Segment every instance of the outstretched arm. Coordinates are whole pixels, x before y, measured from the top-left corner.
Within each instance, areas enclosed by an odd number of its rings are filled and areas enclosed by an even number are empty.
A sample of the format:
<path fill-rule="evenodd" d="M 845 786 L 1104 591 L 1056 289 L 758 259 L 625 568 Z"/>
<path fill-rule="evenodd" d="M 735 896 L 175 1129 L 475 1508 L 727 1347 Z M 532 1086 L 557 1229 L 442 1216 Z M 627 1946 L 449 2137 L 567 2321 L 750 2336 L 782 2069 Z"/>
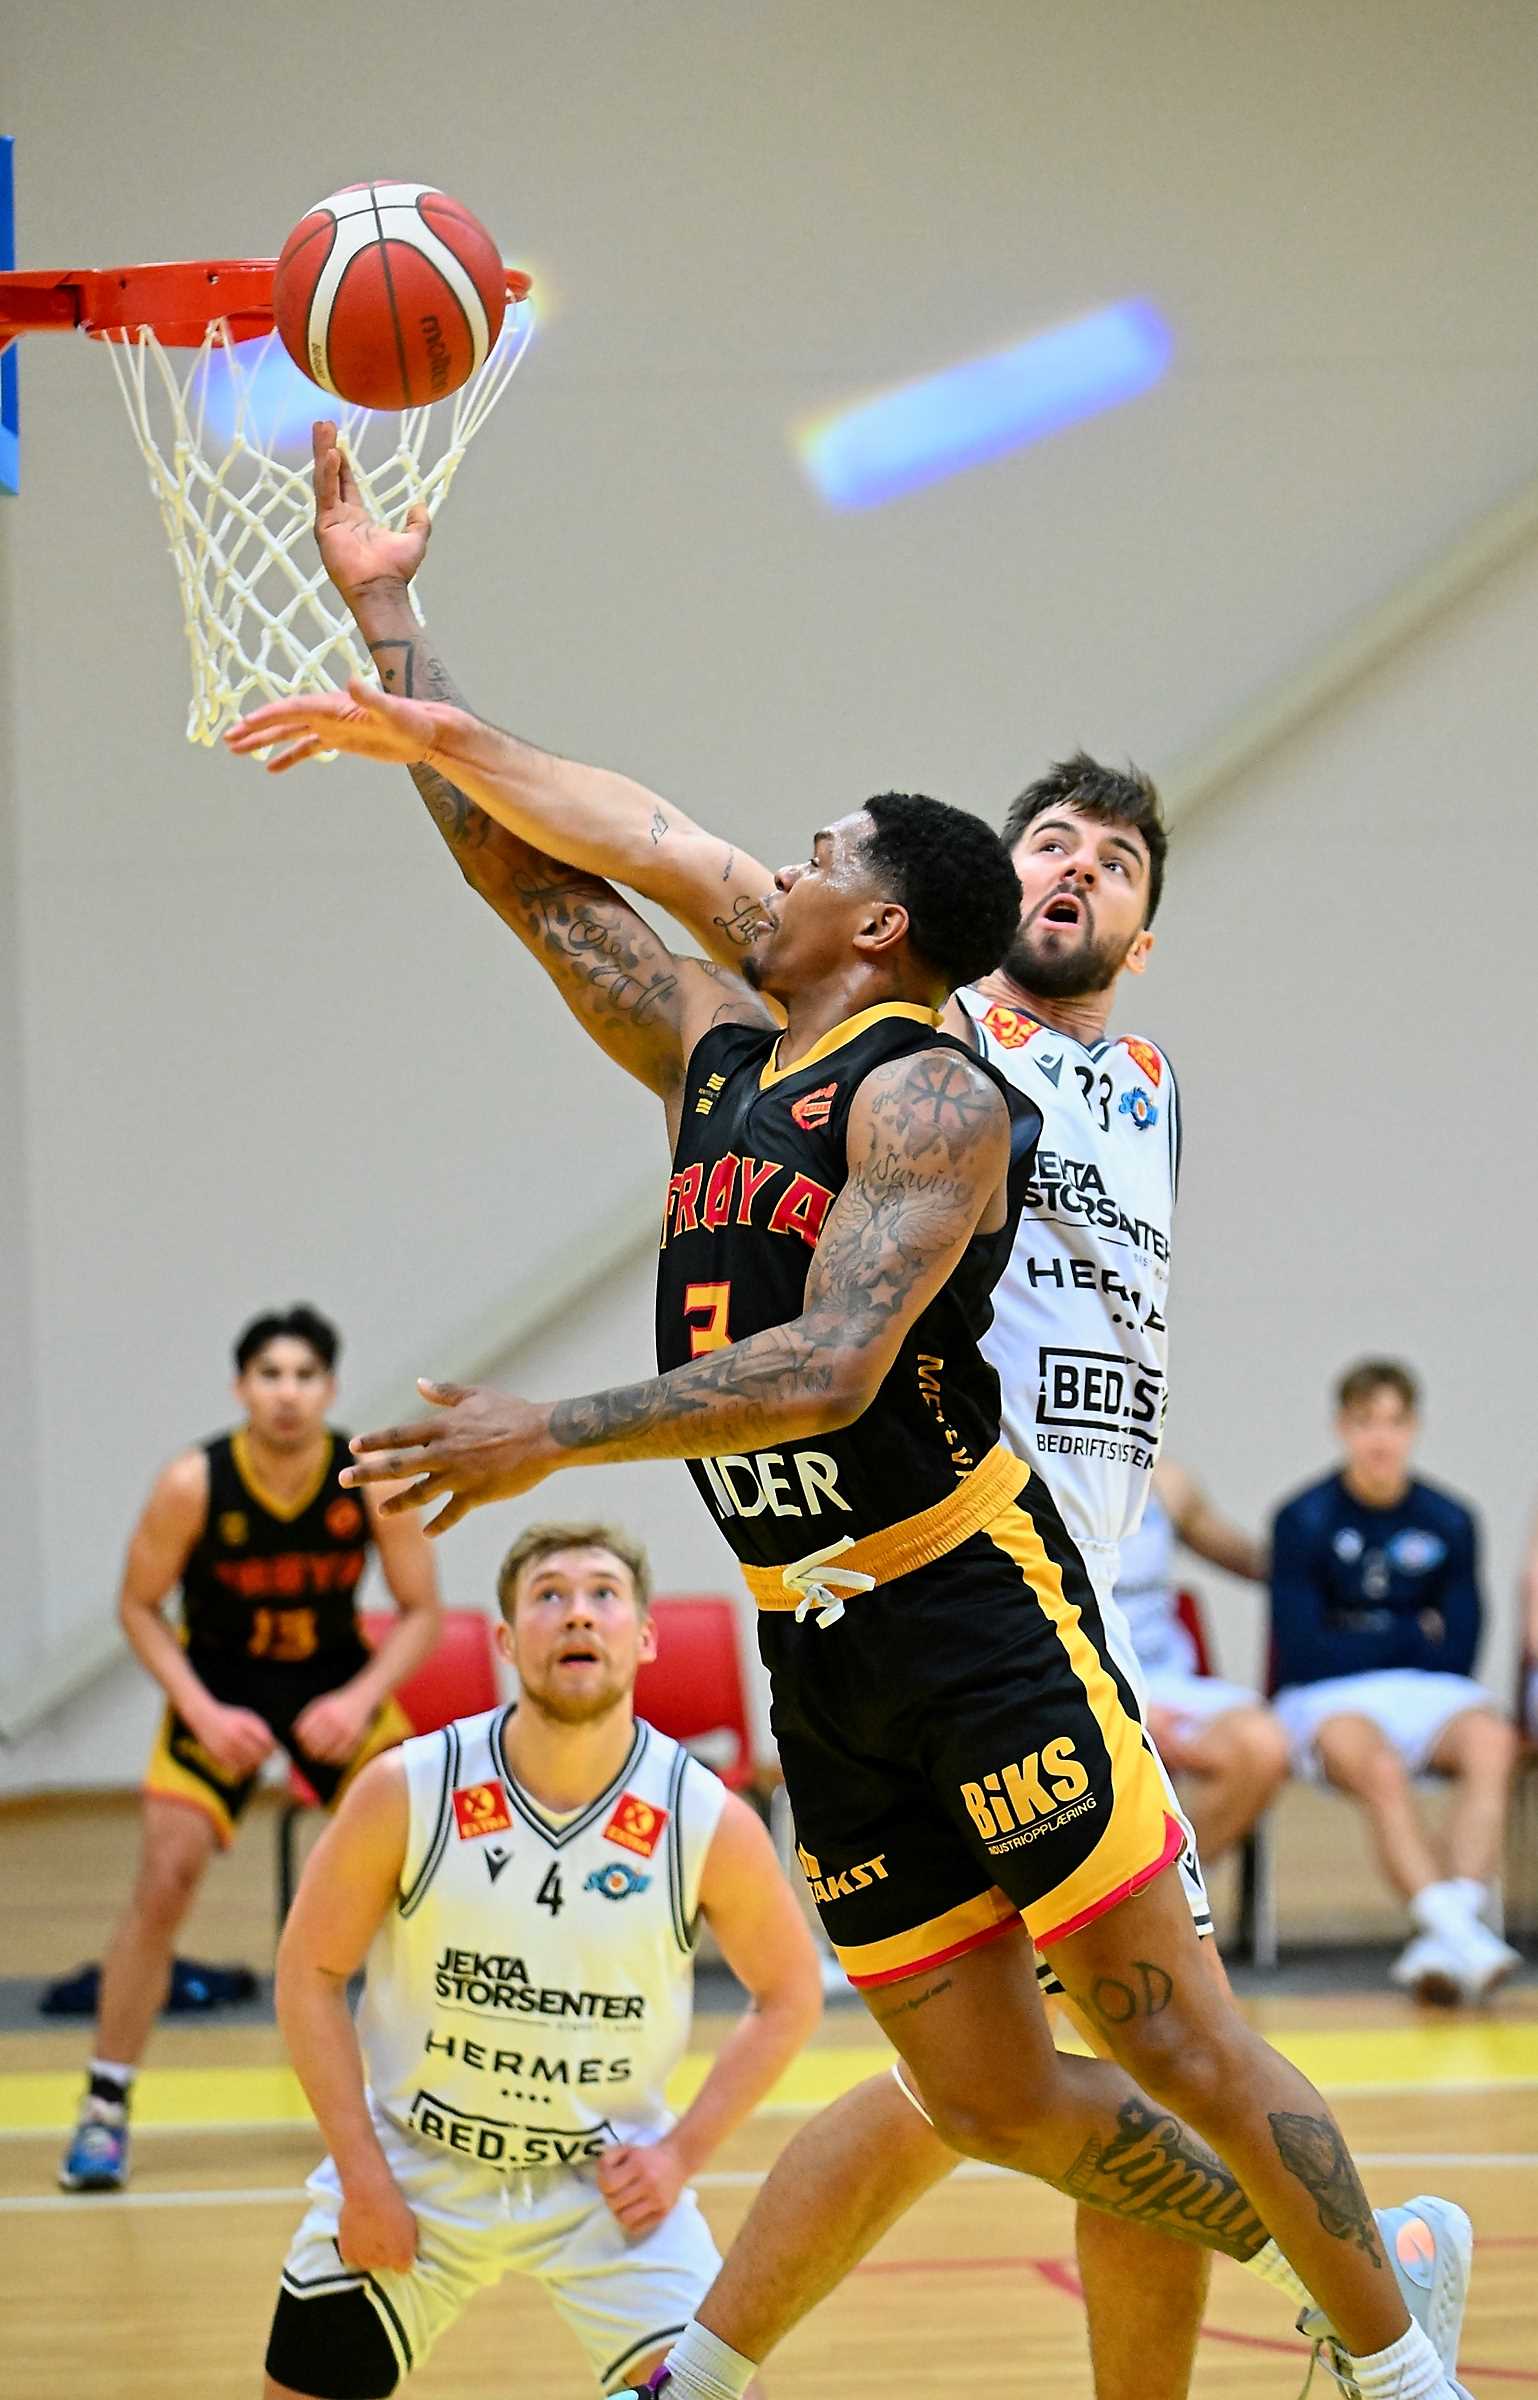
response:
<path fill-rule="evenodd" d="M 909 1328 L 950 1275 L 1002 1185 L 1009 1159 L 1009 1120 L 1003 1100 L 983 1069 L 952 1051 L 929 1050 L 888 1062 L 866 1077 L 851 1111 L 847 1139 L 849 1177 L 824 1221 L 798 1317 L 634 1384 L 550 1404 L 534 1404 L 485 1390 L 425 1384 L 421 1388 L 444 1412 L 437 1418 L 356 1438 L 346 1481 L 365 1482 L 415 1474 L 421 1479 L 386 1505 L 394 1510 L 448 1499 L 428 1530 L 439 1533 L 479 1504 L 520 1495 L 560 1468 L 625 1460 L 711 1457 L 811 1438 L 854 1422 L 873 1399 Z"/>
<path fill-rule="evenodd" d="M 483 880 L 477 865 L 513 837 L 589 873 L 610 877 L 667 909 L 711 957 L 734 967 L 754 937 L 771 874 L 762 864 L 698 827 L 679 810 L 630 777 L 562 758 L 505 733 L 500 743 L 496 804 L 492 809 L 472 800 L 438 767 L 413 765 L 412 777 L 472 887 L 497 907 L 496 882 Z M 426 549 L 431 527 L 425 506 L 412 510 L 402 531 L 393 532 L 369 516 L 332 422 L 324 419 L 313 427 L 316 540 L 329 577 L 356 620 L 387 692 L 469 710 L 407 591 Z"/>
<path fill-rule="evenodd" d="M 496 841 L 454 838 L 462 803 L 483 800 L 494 786 L 497 745 L 505 738 L 463 710 L 391 697 L 356 679 L 346 692 L 304 694 L 270 704 L 237 724 L 225 737 L 231 750 L 243 756 L 287 740 L 287 763 L 333 748 L 380 762 L 436 769 L 441 755 L 453 750 L 452 782 L 428 801 L 463 869 L 544 968 L 572 1012 L 612 1058 L 665 1099 L 674 1097 L 693 1046 L 711 1025 L 724 1021 L 775 1022 L 746 986 L 710 963 L 676 955 L 609 883 L 538 851 L 502 828 Z"/>

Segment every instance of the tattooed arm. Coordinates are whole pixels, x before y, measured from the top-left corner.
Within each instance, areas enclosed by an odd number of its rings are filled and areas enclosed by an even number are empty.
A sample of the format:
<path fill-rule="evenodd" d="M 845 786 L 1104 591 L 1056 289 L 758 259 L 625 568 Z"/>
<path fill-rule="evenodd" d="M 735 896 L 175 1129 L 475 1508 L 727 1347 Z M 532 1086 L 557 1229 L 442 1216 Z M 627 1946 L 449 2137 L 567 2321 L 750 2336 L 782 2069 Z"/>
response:
<path fill-rule="evenodd" d="M 441 1531 L 479 1504 L 520 1495 L 560 1468 L 639 1459 L 710 1457 L 804 1440 L 854 1422 L 873 1399 L 909 1328 L 951 1273 L 1002 1186 L 1009 1158 L 1009 1122 L 1004 1102 L 985 1072 L 953 1051 L 930 1050 L 885 1063 L 864 1080 L 851 1111 L 847 1141 L 849 1177 L 823 1224 L 798 1317 L 634 1384 L 550 1404 L 534 1404 L 486 1390 L 423 1386 L 444 1413 L 434 1420 L 360 1437 L 348 1479 L 363 1482 L 416 1473 L 425 1478 L 387 1507 L 449 1499 L 428 1530 Z"/>
<path fill-rule="evenodd" d="M 539 959 L 571 1010 L 610 1056 L 666 1099 L 675 1091 L 692 1045 L 710 1024 L 736 1017 L 768 1025 L 770 1015 L 746 988 L 699 961 L 677 958 L 603 877 L 549 854 L 505 826 L 407 740 L 354 743 L 364 756 L 397 757 L 404 763 L 463 876 Z M 328 571 L 368 639 L 385 691 L 407 701 L 424 698 L 439 704 L 434 716 L 451 715 L 484 750 L 507 740 L 470 715 L 413 609 L 407 588 L 424 552 L 430 528 L 425 508 L 414 508 L 403 530 L 393 532 L 368 515 L 339 448 L 334 423 L 315 425 L 316 533 Z M 288 757 L 311 756 L 322 743 L 305 735 Z M 245 752 L 260 746 L 262 736 L 232 740 L 231 747 Z"/>
<path fill-rule="evenodd" d="M 495 782 L 482 808 L 433 768 L 413 768 L 413 778 L 471 886 L 498 905 L 476 872 L 476 852 L 500 846 L 496 829 L 587 872 L 613 878 L 667 909 L 711 957 L 734 967 L 756 932 L 758 907 L 772 880 L 768 868 L 705 831 L 646 787 L 624 775 L 560 758 L 505 732 L 494 735 Z M 402 697 L 467 708 L 414 611 L 407 589 L 425 552 L 430 528 L 425 510 L 415 511 L 398 533 L 370 517 L 329 420 L 314 428 L 316 536 L 328 573 L 359 624 L 385 688 Z"/>

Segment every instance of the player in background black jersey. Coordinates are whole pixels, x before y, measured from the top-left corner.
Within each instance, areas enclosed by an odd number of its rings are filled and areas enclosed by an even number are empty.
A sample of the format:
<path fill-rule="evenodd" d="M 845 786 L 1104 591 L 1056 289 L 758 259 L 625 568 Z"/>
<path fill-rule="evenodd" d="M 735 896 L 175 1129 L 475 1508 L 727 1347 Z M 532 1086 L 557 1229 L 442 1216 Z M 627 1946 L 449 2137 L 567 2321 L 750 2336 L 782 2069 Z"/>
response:
<path fill-rule="evenodd" d="M 228 1846 L 266 1758 L 281 1743 L 327 1806 L 364 1762 L 412 1730 L 392 1694 L 430 1653 L 438 1632 L 437 1574 L 430 1549 L 414 1521 L 384 1513 L 378 1494 L 352 1495 L 337 1480 L 348 1459 L 346 1436 L 326 1424 L 336 1393 L 337 1332 L 318 1312 L 303 1306 L 253 1319 L 236 1340 L 234 1392 L 245 1413 L 239 1428 L 182 1452 L 159 1473 L 128 1545 L 118 1611 L 127 1642 L 168 1699 L 145 1778 L 141 1853 L 132 1894 L 106 1954 L 87 2097 L 59 2175 L 67 2190 L 117 2190 L 127 2178 L 130 2088 L 169 1984 L 175 1936 L 217 1848 Z M 400 1618 L 376 1652 L 368 1651 L 357 1626 L 356 1593 L 373 1545 Z M 180 1638 L 161 1611 L 179 1585 L 184 1619 Z"/>
<path fill-rule="evenodd" d="M 410 766 L 466 877 L 517 932 L 606 1051 L 665 1100 L 679 1176 L 702 1168 L 690 1237 L 701 1241 L 695 1357 L 639 1384 L 550 1407 L 424 1384 L 443 1417 L 361 1440 L 357 1480 L 423 1470 L 405 1505 L 443 1499 L 437 1528 L 490 1499 L 516 1496 L 559 1466 L 647 1456 L 738 1463 L 757 1486 L 713 1502 L 773 1629 L 777 1729 L 792 1728 L 786 1776 L 799 1824 L 822 1818 L 833 1859 L 808 1864 L 825 1923 L 937 2127 L 955 2148 L 1037 2175 L 1091 2204 L 1223 2250 L 1327 2310 L 1364 2400 L 1428 2400 L 1451 2391 L 1447 2362 L 1410 2320 L 1347 2150 L 1319 2095 L 1246 2027 L 1200 1963 L 1189 1911 L 1164 1868 L 1179 1852 L 1126 1688 L 1108 1665 L 1089 1582 L 1040 1484 L 1007 1456 L 963 1352 L 985 1320 L 988 1274 L 1012 1236 L 1011 1115 L 999 1078 L 937 1028 L 946 992 L 997 963 L 1018 925 L 1019 891 L 1003 848 L 957 812 L 878 800 L 818 833 L 808 860 L 777 875 L 745 982 L 669 951 L 608 884 L 539 853 L 499 820 L 535 752 L 454 707 L 393 700 L 354 683 L 350 693 L 300 697 L 259 710 L 228 738 L 237 753 L 287 743 L 279 768 L 331 746 Z M 325 553 L 382 667 L 406 688 L 451 689 L 404 601 L 425 523 L 391 537 L 358 512 L 350 564 L 335 540 Z M 879 1487 L 865 1416 L 892 1427 L 925 1365 L 952 1369 L 924 1450 L 912 1418 L 894 1524 L 871 1528 L 866 1503 Z M 1096 2015 L 1121 2068 L 1053 2050 L 1019 1914 L 1068 1990 Z M 789 1167 L 786 1126 L 823 1132 L 837 1107 L 842 1139 L 801 1170 L 801 1222 L 754 1218 L 747 1188 L 767 1166 Z M 674 2367 L 684 2390 L 714 2399 L 744 2389 L 752 2362 L 708 2336 Z M 946 1498 L 924 1502 L 939 1440 L 959 1434 L 969 1463 Z M 756 1225 L 745 1322 L 716 1272 Z M 691 1161 L 685 1149 L 718 1106 L 729 1147 Z M 1047 1724 L 1077 1679 L 1077 1713 L 1062 1739 Z M 769 1314 L 769 1283 L 789 1294 L 799 1264 L 799 1306 Z M 853 1842 L 869 1826 L 890 1845 L 862 1863 Z M 366 587 L 394 582 L 388 626 Z M 850 2262 L 830 2245 L 827 2289 Z"/>

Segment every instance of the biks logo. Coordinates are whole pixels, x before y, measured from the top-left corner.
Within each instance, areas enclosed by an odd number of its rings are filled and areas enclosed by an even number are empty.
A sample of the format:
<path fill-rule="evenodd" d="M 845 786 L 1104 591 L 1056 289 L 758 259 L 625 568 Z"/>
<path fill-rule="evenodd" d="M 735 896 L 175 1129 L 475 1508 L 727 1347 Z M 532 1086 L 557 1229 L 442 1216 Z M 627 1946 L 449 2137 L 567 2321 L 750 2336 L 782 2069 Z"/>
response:
<path fill-rule="evenodd" d="M 1119 1113 L 1130 1117 L 1138 1130 L 1148 1130 L 1157 1123 L 1160 1111 L 1147 1091 L 1140 1086 L 1133 1086 L 1121 1096 Z"/>

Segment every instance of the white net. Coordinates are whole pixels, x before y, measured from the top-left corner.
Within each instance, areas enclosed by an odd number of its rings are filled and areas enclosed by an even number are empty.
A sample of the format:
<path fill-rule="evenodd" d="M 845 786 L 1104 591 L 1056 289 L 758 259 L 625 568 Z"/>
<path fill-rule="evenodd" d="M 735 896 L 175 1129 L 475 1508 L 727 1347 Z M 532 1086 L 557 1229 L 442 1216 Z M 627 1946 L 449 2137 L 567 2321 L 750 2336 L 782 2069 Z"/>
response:
<path fill-rule="evenodd" d="M 313 497 L 309 456 L 292 441 L 293 389 L 277 333 L 234 344 L 223 320 L 211 323 L 201 349 L 170 353 L 147 326 L 135 341 L 106 343 L 162 516 L 176 572 L 194 678 L 186 738 L 208 745 L 258 701 L 368 673 L 368 658 L 321 565 L 312 539 Z M 449 400 L 400 414 L 340 409 L 338 422 L 362 496 L 374 514 L 395 528 L 419 499 L 436 515 L 469 444 L 505 391 L 533 332 L 528 301 L 509 306 L 502 335 L 479 371 Z M 337 411 L 338 403 L 316 389 L 312 414 Z"/>

